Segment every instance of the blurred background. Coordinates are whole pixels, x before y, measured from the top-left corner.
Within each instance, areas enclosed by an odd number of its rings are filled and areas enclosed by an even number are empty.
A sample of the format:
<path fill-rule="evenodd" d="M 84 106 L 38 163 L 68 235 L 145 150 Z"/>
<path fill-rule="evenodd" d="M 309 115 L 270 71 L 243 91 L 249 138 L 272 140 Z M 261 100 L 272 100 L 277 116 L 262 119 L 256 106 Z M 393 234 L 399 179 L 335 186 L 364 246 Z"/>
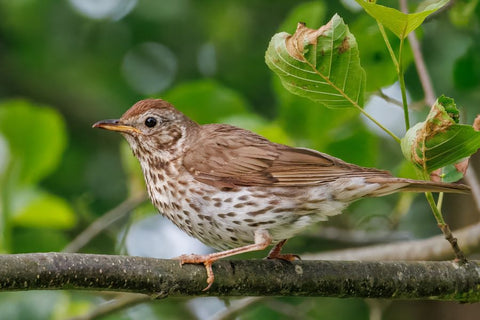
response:
<path fill-rule="evenodd" d="M 287 92 L 264 62 L 264 53 L 272 36 L 279 31 L 294 32 L 299 20 L 316 29 L 326 23 L 334 13 L 340 13 L 357 40 L 362 64 L 367 73 L 367 110 L 398 135 L 404 134 L 402 109 L 392 100 L 401 100 L 395 71 L 375 21 L 350 1 L 290 1 L 188 0 L 166 1 L 142 0 L 0 0 L 0 252 L 7 253 L 61 251 L 133 255 L 169 258 L 190 252 L 205 253 L 211 250 L 178 230 L 142 198 L 144 194 L 143 177 L 126 144 L 119 135 L 90 128 L 94 122 L 107 118 L 117 118 L 135 102 L 146 97 L 162 97 L 199 123 L 221 122 L 234 124 L 257 132 L 276 142 L 314 148 L 360 165 L 387 169 L 400 176 L 410 176 L 412 171 L 404 162 L 398 145 L 378 131 L 354 110 L 330 110 Z M 461 110 L 461 122 L 471 124 L 480 110 L 479 0 L 458 1 L 430 19 L 417 32 L 436 93 L 453 97 Z M 426 238 L 440 233 L 424 197 L 406 194 L 359 201 L 342 214 L 288 242 L 284 252 L 316 252 L 382 242 Z M 242 319 L 286 319 L 290 318 L 355 319 L 418 319 L 424 318 L 451 319 L 460 312 L 463 319 L 476 319 L 480 311 L 479 306 L 433 302 L 367 301 L 356 299 L 305 298 L 267 298 L 250 305 L 231 317 Z M 61 291 L 0 293 L 0 319 L 64 319 L 87 314 L 115 295 L 109 294 Z M 208 319 L 219 312 L 225 312 L 236 299 L 201 298 L 191 299 L 168 298 L 162 301 L 141 304 L 110 315 L 104 319 Z M 478 222 L 479 213 L 470 197 L 446 195 L 445 215 L 453 230 Z M 412 123 L 423 119 L 428 111 L 411 52 L 408 47 L 405 53 L 406 81 L 412 109 Z M 103 227 L 99 235 L 88 231 L 93 222 Z M 262 258 L 266 252 L 248 254 L 239 258 Z M 398 40 L 389 33 L 394 50 L 398 50 Z M 386 5 L 398 8 L 397 1 L 381 1 Z M 420 2 L 409 1 L 410 10 L 414 11 Z M 474 156 L 473 167 L 479 165 Z"/>

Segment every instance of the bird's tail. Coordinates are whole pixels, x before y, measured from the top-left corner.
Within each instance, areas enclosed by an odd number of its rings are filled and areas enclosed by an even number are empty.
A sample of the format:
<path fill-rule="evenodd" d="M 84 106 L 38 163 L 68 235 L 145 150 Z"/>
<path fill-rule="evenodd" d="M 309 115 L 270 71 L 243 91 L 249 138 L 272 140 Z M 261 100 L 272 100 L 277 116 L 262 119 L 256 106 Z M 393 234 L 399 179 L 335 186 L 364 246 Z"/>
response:
<path fill-rule="evenodd" d="M 436 192 L 459 193 L 465 194 L 470 192 L 470 187 L 466 185 L 462 184 L 427 181 L 400 178 L 386 177 L 374 177 L 365 179 L 367 183 L 378 183 L 381 187 L 376 190 L 369 195 L 374 197 L 381 196 L 400 191 L 413 192 Z"/>

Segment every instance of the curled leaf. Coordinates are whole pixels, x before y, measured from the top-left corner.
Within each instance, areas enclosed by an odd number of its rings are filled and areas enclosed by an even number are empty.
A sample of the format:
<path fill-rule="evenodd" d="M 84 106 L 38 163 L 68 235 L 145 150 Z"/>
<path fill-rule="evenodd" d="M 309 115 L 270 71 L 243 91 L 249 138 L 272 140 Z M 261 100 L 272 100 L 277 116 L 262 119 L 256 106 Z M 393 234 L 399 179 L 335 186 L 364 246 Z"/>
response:
<path fill-rule="evenodd" d="M 480 147 L 480 132 L 475 130 L 473 126 L 458 124 L 458 111 L 452 98 L 441 96 L 432 107 L 429 114 L 424 122 L 419 123 L 410 129 L 406 134 L 401 143 L 402 151 L 407 159 L 413 163 L 425 173 L 430 174 L 434 171 L 441 168 L 446 167 L 442 173 L 437 172 L 433 173 L 444 181 L 455 181 L 462 177 L 467 164 L 464 162 L 466 158 L 477 151 Z"/>
<path fill-rule="evenodd" d="M 328 23 L 318 29 L 311 29 L 299 22 L 296 32 L 292 35 L 282 32 L 274 35 L 267 50 L 265 59 L 267 64 L 280 78 L 284 87 L 293 93 L 310 99 L 331 108 L 350 107 L 356 105 L 363 106 L 366 75 L 360 64 L 357 42 L 340 16 L 335 15 Z"/>

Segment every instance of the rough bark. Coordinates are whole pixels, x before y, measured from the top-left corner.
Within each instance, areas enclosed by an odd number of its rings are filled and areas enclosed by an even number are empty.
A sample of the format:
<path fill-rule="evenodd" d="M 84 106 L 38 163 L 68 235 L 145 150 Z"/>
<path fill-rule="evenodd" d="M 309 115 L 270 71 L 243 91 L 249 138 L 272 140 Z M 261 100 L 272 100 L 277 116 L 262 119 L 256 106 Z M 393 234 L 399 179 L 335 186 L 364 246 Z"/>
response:
<path fill-rule="evenodd" d="M 172 296 L 199 296 L 203 295 L 218 296 L 316 296 L 404 299 L 427 299 L 469 301 L 480 301 L 480 262 L 474 261 L 461 265 L 449 261 L 439 262 L 371 262 L 349 261 L 296 261 L 292 263 L 278 260 L 245 260 L 239 261 L 225 260 L 214 263 L 215 283 L 207 292 L 201 292 L 206 285 L 206 273 L 203 265 L 188 265 L 180 266 L 178 261 L 124 256 L 56 253 L 33 253 L 31 254 L 0 255 L 0 291 L 51 289 L 98 290 L 144 293 L 149 295 L 153 298 L 167 295 Z"/>

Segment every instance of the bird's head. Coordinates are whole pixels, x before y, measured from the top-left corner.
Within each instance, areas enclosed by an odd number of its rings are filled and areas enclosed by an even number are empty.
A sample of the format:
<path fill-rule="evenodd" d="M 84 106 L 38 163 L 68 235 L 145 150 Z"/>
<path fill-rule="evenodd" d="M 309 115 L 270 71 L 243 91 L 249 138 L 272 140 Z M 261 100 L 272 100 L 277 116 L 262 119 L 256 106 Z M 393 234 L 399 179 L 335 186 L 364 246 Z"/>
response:
<path fill-rule="evenodd" d="M 152 154 L 166 161 L 170 160 L 176 157 L 178 152 L 183 152 L 183 148 L 184 142 L 188 135 L 192 135 L 198 125 L 176 109 L 169 103 L 160 99 L 146 99 L 138 102 L 125 112 L 120 119 L 113 119 L 98 121 L 92 127 L 121 132 L 120 133 L 125 137 L 137 158 L 142 160 Z"/>

